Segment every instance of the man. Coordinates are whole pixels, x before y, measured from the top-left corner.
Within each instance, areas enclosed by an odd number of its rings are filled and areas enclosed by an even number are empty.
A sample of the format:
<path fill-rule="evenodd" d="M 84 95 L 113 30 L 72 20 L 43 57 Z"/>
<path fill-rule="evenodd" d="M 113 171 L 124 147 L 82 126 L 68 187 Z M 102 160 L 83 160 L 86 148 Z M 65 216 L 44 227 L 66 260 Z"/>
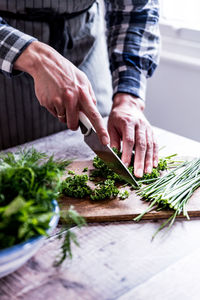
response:
<path fill-rule="evenodd" d="M 77 130 L 79 111 L 83 111 L 90 120 L 103 144 L 108 144 L 119 149 L 122 141 L 123 145 L 122 160 L 127 166 L 130 162 L 133 147 L 135 151 L 134 170 L 136 177 L 142 177 L 144 172 L 150 173 L 153 166 L 156 167 L 158 162 L 158 150 L 151 126 L 143 114 L 146 82 L 146 78 L 151 76 L 157 65 L 159 37 L 158 32 L 158 5 L 157 0 L 125 0 L 105 1 L 108 46 L 113 85 L 113 102 L 108 122 L 108 133 L 100 113 L 105 116 L 109 107 L 110 88 L 106 60 L 105 48 L 102 41 L 98 47 L 98 41 L 103 38 L 102 19 L 98 1 L 92 0 L 83 0 L 75 1 L 65 0 L 48 2 L 44 0 L 30 1 L 20 0 L 16 1 L 2 0 L 0 6 L 0 15 L 2 15 L 0 31 L 0 69 L 4 75 L 11 76 L 24 71 L 24 75 L 12 77 L 12 81 L 5 76 L 1 77 L 0 86 L 2 86 L 4 110 L 0 119 L 1 130 L 0 135 L 5 135 L 2 129 L 3 121 L 8 124 L 9 131 L 2 143 L 2 148 L 26 141 L 31 139 L 30 131 L 33 139 L 63 129 L 56 124 L 53 129 L 48 127 L 44 134 L 40 132 L 54 123 L 53 118 L 48 122 L 47 117 L 41 107 L 37 108 L 34 100 L 34 90 L 39 103 L 63 123 L 67 123 L 67 127 L 72 130 Z M 95 60 L 92 58 L 101 50 Z M 24 98 L 22 105 L 17 102 Z M 18 117 L 23 110 L 23 118 Z M 16 126 L 11 125 L 14 118 Z M 20 129 L 24 132 L 23 136 L 19 133 Z M 42 122 L 42 127 L 36 127 Z M 11 98 L 13 103 L 8 104 Z M 93 70 L 89 72 L 91 65 Z M 101 80 L 97 77 L 102 75 Z M 5 19 L 10 25 L 6 24 Z"/>

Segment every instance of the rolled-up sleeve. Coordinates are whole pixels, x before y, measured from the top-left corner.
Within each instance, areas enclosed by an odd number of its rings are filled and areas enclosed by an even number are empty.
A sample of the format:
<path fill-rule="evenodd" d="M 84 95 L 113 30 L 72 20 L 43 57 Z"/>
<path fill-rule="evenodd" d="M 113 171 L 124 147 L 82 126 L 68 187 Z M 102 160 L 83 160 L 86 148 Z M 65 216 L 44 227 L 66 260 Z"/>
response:
<path fill-rule="evenodd" d="M 36 40 L 35 38 L 24 33 L 10 26 L 0 17 L 0 72 L 10 77 L 14 75 L 19 75 L 20 71 L 13 70 L 13 65 L 15 61 L 18 57 L 26 48 L 32 41 Z"/>
<path fill-rule="evenodd" d="M 159 20 L 159 9 L 158 0 L 114 0 L 112 1 L 105 1 L 106 16 L 107 32 L 108 48 L 113 85 L 114 94 L 119 92 L 128 93 L 145 100 L 146 86 L 146 79 L 152 75 L 158 64 L 159 58 L 159 47 L 160 43 L 158 22 Z"/>

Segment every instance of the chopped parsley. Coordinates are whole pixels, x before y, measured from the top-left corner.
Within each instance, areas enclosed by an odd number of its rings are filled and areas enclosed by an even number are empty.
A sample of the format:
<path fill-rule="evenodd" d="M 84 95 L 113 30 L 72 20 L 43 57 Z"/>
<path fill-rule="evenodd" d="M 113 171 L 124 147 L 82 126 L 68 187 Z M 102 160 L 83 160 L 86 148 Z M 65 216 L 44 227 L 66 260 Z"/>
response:
<path fill-rule="evenodd" d="M 62 182 L 60 190 L 61 194 L 62 195 L 78 198 L 82 198 L 86 197 L 91 194 L 92 190 L 91 189 L 87 184 L 88 180 L 88 176 L 86 175 L 76 175 L 72 176 L 69 176 Z"/>
<path fill-rule="evenodd" d="M 87 175 L 76 175 L 68 177 L 66 179 L 62 184 L 61 193 L 64 195 L 79 198 L 89 197 L 93 201 L 97 200 L 112 199 L 118 196 L 120 200 L 124 200 L 129 197 L 129 192 L 125 191 L 121 192 L 118 186 L 125 183 L 124 179 L 123 179 L 117 174 L 113 171 L 97 156 L 93 158 L 93 166 L 96 168 L 92 170 L 91 169 L 89 179 Z M 147 184 L 151 183 L 159 178 L 161 174 L 161 171 L 168 169 L 168 161 L 171 161 L 171 157 L 173 157 L 173 155 L 166 158 L 160 158 L 157 168 L 153 168 L 151 174 L 146 174 L 141 178 L 136 178 L 134 175 L 133 160 L 134 162 L 134 153 L 131 160 L 131 164 L 128 168 L 135 178 L 139 184 Z M 93 181 L 97 187 L 91 189 L 88 184 L 89 181 Z M 115 148 L 112 150 L 121 158 L 122 153 Z M 84 172 L 88 171 L 88 168 L 84 168 L 83 171 Z M 127 182 L 126 185 L 130 186 Z"/>

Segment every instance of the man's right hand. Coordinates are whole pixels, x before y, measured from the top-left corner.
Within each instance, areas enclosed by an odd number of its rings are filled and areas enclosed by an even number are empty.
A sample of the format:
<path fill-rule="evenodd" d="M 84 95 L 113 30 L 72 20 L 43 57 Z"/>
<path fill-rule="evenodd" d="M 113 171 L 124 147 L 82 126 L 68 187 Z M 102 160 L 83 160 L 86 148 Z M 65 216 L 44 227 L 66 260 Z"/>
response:
<path fill-rule="evenodd" d="M 67 123 L 68 128 L 75 131 L 78 127 L 79 119 L 79 111 L 82 111 L 88 117 L 95 129 L 102 143 L 105 145 L 109 143 L 109 137 L 102 118 L 96 107 L 96 101 L 94 93 L 90 83 L 86 75 L 69 61 L 48 45 L 37 41 L 34 41 L 26 48 L 14 63 L 14 68 L 28 73 L 33 77 L 35 86 L 35 93 L 41 105 L 45 107 L 52 114 L 56 117 L 58 117 L 61 122 Z"/>

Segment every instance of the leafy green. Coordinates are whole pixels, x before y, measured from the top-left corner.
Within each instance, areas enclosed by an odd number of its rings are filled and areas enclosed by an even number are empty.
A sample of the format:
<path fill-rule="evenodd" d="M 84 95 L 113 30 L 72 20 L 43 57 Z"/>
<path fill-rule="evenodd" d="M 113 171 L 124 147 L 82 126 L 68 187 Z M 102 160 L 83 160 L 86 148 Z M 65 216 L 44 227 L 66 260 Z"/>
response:
<path fill-rule="evenodd" d="M 90 196 L 91 199 L 94 200 L 102 200 L 108 198 L 115 198 L 119 193 L 119 191 L 115 185 L 115 181 L 110 179 L 108 179 L 103 182 L 103 183 L 98 184 L 98 186 L 94 189 L 92 194 Z"/>
<path fill-rule="evenodd" d="M 68 170 L 68 174 L 71 175 L 75 175 L 75 172 L 71 170 Z"/>
<path fill-rule="evenodd" d="M 61 194 L 72 197 L 79 198 L 90 197 L 91 200 L 97 200 L 112 199 L 118 195 L 121 200 L 126 199 L 129 195 L 128 191 L 120 192 L 116 185 L 125 183 L 128 185 L 121 177 L 112 170 L 97 156 L 93 158 L 93 165 L 95 169 L 91 171 L 89 179 L 88 175 L 75 175 L 73 171 L 67 173 L 74 176 L 68 176 L 61 186 Z M 158 167 L 153 169 L 151 174 L 146 174 L 141 178 L 134 178 L 141 184 L 148 184 L 156 180 L 160 177 L 160 172 L 168 168 L 168 162 L 172 163 L 171 159 L 173 155 L 166 158 L 159 159 Z M 90 188 L 88 184 L 88 180 L 95 181 L 97 185 L 95 189 Z M 122 153 L 115 148 L 112 149 L 121 159 Z M 128 167 L 130 172 L 134 175 L 134 170 L 132 165 Z M 131 160 L 131 165 L 134 161 L 134 154 Z M 88 171 L 88 167 L 82 170 L 84 172 Z"/>
<path fill-rule="evenodd" d="M 151 173 L 149 174 L 144 174 L 142 178 L 138 178 L 134 176 L 134 170 L 133 165 L 134 159 L 134 155 L 133 153 L 130 166 L 128 168 L 129 170 L 133 175 L 135 179 L 138 183 L 143 183 L 147 184 L 150 183 L 156 179 L 160 177 L 162 171 L 166 170 L 169 166 L 169 164 L 174 165 L 174 161 L 170 159 L 177 154 L 173 155 L 164 158 L 160 158 L 158 164 L 157 168 L 153 168 Z M 97 155 L 93 160 L 93 165 L 95 168 L 91 173 L 91 177 L 92 177 L 94 181 L 94 178 L 101 178 L 114 180 L 117 183 L 124 183 L 125 181 L 120 176 L 110 169 L 108 167 Z M 114 152 L 121 158 L 122 154 L 123 153 L 119 152 L 116 148 L 113 148 Z"/>
<path fill-rule="evenodd" d="M 76 175 L 72 176 L 69 176 L 62 182 L 60 190 L 61 194 L 72 197 L 78 198 L 82 198 L 86 197 L 91 194 L 92 190 L 91 189 L 87 184 L 88 180 L 88 176 L 86 175 Z"/>
<path fill-rule="evenodd" d="M 66 258 L 72 258 L 72 243 L 73 243 L 77 246 L 79 246 L 76 235 L 73 231 L 72 227 L 76 225 L 80 228 L 86 225 L 85 219 L 78 214 L 73 208 L 74 207 L 70 207 L 67 211 L 63 211 L 61 212 L 61 216 L 64 221 L 66 225 L 58 234 L 58 238 L 63 238 L 63 242 L 61 248 L 61 253 L 57 260 L 56 260 L 54 264 L 55 266 L 59 266 Z"/>
<path fill-rule="evenodd" d="M 33 148 L 16 151 L 16 153 L 2 153 L 0 156 L 0 250 L 25 241 L 39 234 L 46 235 L 46 231 L 49 227 L 49 222 L 54 213 L 52 213 L 53 207 L 52 200 L 56 199 L 59 194 L 59 188 L 61 181 L 61 176 L 65 168 L 69 163 L 69 161 L 54 161 L 53 156 L 49 157 L 45 154 L 37 151 Z"/>
<path fill-rule="evenodd" d="M 129 192 L 125 190 L 124 192 L 120 192 L 119 194 L 120 200 L 124 200 L 129 197 Z"/>

